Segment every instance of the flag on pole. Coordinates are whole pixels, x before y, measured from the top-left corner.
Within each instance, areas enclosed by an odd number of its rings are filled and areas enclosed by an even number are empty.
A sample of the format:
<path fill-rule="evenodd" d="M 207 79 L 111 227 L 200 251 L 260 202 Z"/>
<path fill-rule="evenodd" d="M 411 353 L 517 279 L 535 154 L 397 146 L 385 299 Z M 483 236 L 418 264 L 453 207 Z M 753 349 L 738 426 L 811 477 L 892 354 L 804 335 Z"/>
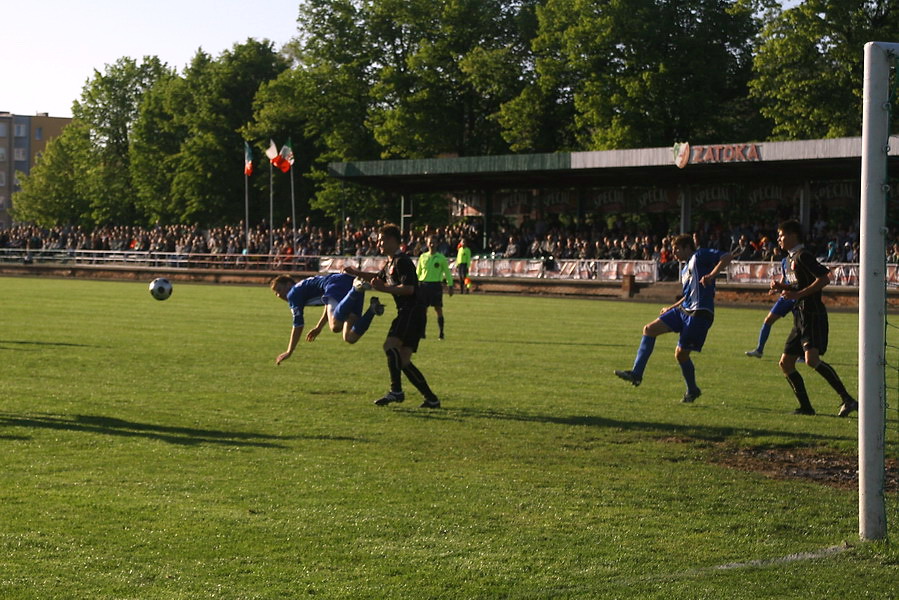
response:
<path fill-rule="evenodd" d="M 253 160 L 252 149 L 246 141 L 245 144 L 245 165 L 244 172 L 246 176 L 252 175 L 253 171 Z"/>
<path fill-rule="evenodd" d="M 294 163 L 294 156 L 290 137 L 286 143 L 282 148 L 278 158 L 273 160 L 273 164 L 279 168 L 282 172 L 287 173 L 291 168 Z"/>
<path fill-rule="evenodd" d="M 265 153 L 268 158 L 274 164 L 277 157 L 279 156 L 277 148 L 273 140 L 270 139 L 270 145 L 268 149 L 267 149 Z"/>

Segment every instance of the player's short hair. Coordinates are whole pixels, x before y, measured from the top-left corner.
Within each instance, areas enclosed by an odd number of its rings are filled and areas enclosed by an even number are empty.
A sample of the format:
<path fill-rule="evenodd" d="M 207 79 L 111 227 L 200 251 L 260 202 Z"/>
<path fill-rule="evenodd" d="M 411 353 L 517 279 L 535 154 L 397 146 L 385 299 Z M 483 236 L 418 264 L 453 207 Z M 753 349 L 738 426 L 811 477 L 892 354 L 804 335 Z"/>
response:
<path fill-rule="evenodd" d="M 796 235 L 800 240 L 802 236 L 802 227 L 799 221 L 795 219 L 791 219 L 781 222 L 778 226 L 778 230 L 784 233 L 792 234 Z"/>
<path fill-rule="evenodd" d="M 402 243 L 402 234 L 398 226 L 392 223 L 390 223 L 381 227 L 380 234 L 385 237 L 391 237 L 397 241 L 397 243 Z"/>
<path fill-rule="evenodd" d="M 696 248 L 695 242 L 693 236 L 687 233 L 678 235 L 673 241 L 672 246 L 674 248 L 682 247 L 680 248 L 686 247 L 691 250 L 695 250 Z"/>
<path fill-rule="evenodd" d="M 270 280 L 269 285 L 272 290 L 277 290 L 278 287 L 284 284 L 287 284 L 291 286 L 295 285 L 295 280 L 291 277 L 287 275 L 282 274 L 275 277 Z"/>

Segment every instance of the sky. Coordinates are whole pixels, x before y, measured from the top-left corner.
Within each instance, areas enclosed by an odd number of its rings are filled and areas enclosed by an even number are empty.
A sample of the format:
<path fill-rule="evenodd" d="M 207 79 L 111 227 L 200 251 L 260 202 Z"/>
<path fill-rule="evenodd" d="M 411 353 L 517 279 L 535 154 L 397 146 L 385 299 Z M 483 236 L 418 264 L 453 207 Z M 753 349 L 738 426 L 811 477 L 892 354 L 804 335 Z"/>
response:
<path fill-rule="evenodd" d="M 154 55 L 180 72 L 200 48 L 214 57 L 247 38 L 268 39 L 279 49 L 297 34 L 298 0 L 266 0 L 262 3 L 243 0 L 39 0 L 0 0 L 3 28 L 0 38 L 0 111 L 29 116 L 45 112 L 57 117 L 71 117 L 71 103 L 79 98 L 86 81 L 97 71 L 103 72 L 106 66 L 127 55 L 140 62 L 143 57 Z"/>

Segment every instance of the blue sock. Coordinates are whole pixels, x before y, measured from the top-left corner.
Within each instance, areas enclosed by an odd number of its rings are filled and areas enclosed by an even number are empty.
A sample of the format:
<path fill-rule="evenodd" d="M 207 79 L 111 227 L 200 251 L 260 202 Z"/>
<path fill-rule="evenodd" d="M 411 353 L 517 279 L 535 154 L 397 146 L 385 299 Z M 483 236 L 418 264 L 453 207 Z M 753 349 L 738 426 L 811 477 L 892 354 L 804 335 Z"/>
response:
<path fill-rule="evenodd" d="M 352 325 L 351 330 L 360 337 L 367 331 L 375 316 L 375 311 L 371 307 Z"/>
<path fill-rule="evenodd" d="M 688 392 L 696 391 L 697 387 L 695 379 L 695 367 L 693 361 L 689 359 L 679 363 L 684 379 L 686 383 Z"/>
<path fill-rule="evenodd" d="M 359 291 L 354 288 L 353 287 L 337 305 L 334 311 L 334 317 L 340 321 L 346 321 L 350 314 L 352 314 L 352 309 L 354 304 L 361 304 L 364 298 L 364 291 Z"/>
<path fill-rule="evenodd" d="M 766 343 L 771 331 L 771 324 L 767 323 L 763 323 L 759 333 L 758 344 L 756 349 L 760 352 L 763 352 Z"/>
<path fill-rule="evenodd" d="M 642 378 L 647 363 L 653 351 L 656 337 L 653 337 L 644 335 L 641 340 L 632 370 L 637 376 Z"/>

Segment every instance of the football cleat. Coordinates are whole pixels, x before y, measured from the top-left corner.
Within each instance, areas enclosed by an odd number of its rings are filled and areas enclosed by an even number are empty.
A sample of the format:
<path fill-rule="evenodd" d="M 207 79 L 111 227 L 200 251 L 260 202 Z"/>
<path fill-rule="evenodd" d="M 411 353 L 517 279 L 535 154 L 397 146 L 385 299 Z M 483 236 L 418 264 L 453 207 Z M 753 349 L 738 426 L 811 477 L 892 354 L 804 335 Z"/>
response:
<path fill-rule="evenodd" d="M 696 389 L 685 392 L 685 393 L 682 399 L 682 403 L 691 403 L 701 396 L 702 392 L 698 387 Z"/>
<path fill-rule="evenodd" d="M 404 391 L 397 392 L 389 391 L 381 398 L 375 401 L 374 404 L 378 406 L 385 406 L 392 403 L 400 403 L 404 401 Z"/>
<path fill-rule="evenodd" d="M 370 308 L 374 311 L 375 315 L 380 316 L 384 314 L 385 310 L 384 306 L 377 297 L 372 297 L 370 300 Z"/>
<path fill-rule="evenodd" d="M 435 397 L 425 400 L 420 406 L 420 408 L 440 408 L 441 406 L 439 399 Z"/>
<path fill-rule="evenodd" d="M 846 398 L 843 402 L 839 409 L 838 416 L 842 418 L 846 417 L 852 412 L 858 410 L 858 402 L 851 398 Z"/>
<path fill-rule="evenodd" d="M 749 357 L 761 358 L 763 357 L 763 353 L 757 349 L 753 349 L 753 350 L 744 352 L 746 353 L 744 354 Z"/>
<path fill-rule="evenodd" d="M 629 370 L 614 370 L 615 375 L 624 380 L 629 382 L 636 387 L 640 385 L 642 381 L 642 377 L 636 375 L 633 371 Z"/>
<path fill-rule="evenodd" d="M 800 407 L 794 410 L 793 413 L 795 415 L 803 415 L 812 416 L 816 414 L 815 410 L 810 406 L 808 407 Z"/>

